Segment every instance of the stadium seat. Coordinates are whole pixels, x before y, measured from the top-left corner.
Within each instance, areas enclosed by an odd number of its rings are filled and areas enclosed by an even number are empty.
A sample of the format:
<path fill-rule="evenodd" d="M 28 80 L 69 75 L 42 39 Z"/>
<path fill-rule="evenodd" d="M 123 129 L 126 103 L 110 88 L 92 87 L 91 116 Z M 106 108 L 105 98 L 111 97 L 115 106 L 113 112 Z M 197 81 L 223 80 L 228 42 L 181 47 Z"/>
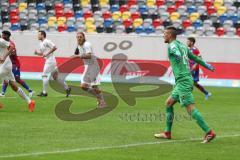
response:
<path fill-rule="evenodd" d="M 155 6 L 149 6 L 148 9 L 148 13 L 151 14 L 155 14 L 157 10 L 157 7 Z"/>
<path fill-rule="evenodd" d="M 104 25 L 105 29 L 107 27 L 111 27 L 109 26 L 113 25 L 113 21 L 110 17 L 109 19 L 105 19 L 104 21 Z"/>
<path fill-rule="evenodd" d="M 99 33 L 103 33 L 104 31 L 104 27 L 102 26 L 97 26 L 96 28 L 96 32 Z"/>
<path fill-rule="evenodd" d="M 38 19 L 38 21 L 39 25 L 47 23 L 47 21 L 46 17 L 42 17 Z"/>
<path fill-rule="evenodd" d="M 127 11 L 125 12 L 123 12 L 122 15 L 122 20 L 125 20 L 130 18 L 131 16 L 131 12 Z"/>
<path fill-rule="evenodd" d="M 172 24 L 172 22 L 168 19 L 167 19 L 163 21 L 163 26 L 166 27 L 173 25 Z"/>
<path fill-rule="evenodd" d="M 166 12 L 167 12 L 167 6 L 163 5 L 159 7 L 158 8 L 158 12 L 160 15 Z"/>
<path fill-rule="evenodd" d="M 127 5 L 130 7 L 137 4 L 137 0 L 128 0 Z"/>
<path fill-rule="evenodd" d="M 195 28 L 191 26 L 189 28 L 188 26 L 185 30 L 185 34 L 189 36 L 190 35 L 194 34 L 195 30 Z"/>
<path fill-rule="evenodd" d="M 219 19 L 222 24 L 224 23 L 224 21 L 228 20 L 228 15 L 226 14 L 221 14 L 223 15 L 219 16 Z"/>
<path fill-rule="evenodd" d="M 229 18 L 233 23 L 237 23 L 237 22 L 239 19 L 237 14 L 231 14 L 229 17 Z"/>
<path fill-rule="evenodd" d="M 158 26 L 157 28 L 156 26 L 155 32 L 156 34 L 161 35 L 164 33 L 164 27 L 162 26 Z"/>
<path fill-rule="evenodd" d="M 127 27 L 132 26 L 132 20 L 130 19 L 125 19 L 127 20 L 123 20 L 123 25 L 126 27 L 124 28 L 129 28 Z"/>
<path fill-rule="evenodd" d="M 177 8 L 183 5 L 184 5 L 184 0 L 176 0 L 175 3 L 175 4 Z"/>
<path fill-rule="evenodd" d="M 185 28 L 192 26 L 192 22 L 188 19 L 186 21 L 185 19 L 182 23 L 182 26 Z"/>
<path fill-rule="evenodd" d="M 38 23 L 34 23 L 30 25 L 30 31 L 35 31 L 40 29 L 41 31 L 42 29 L 39 28 L 39 24 Z M 45 24 L 46 26 L 48 25 L 46 24 Z M 47 29 L 46 28 L 46 30 L 47 30 Z"/>
<path fill-rule="evenodd" d="M 213 6 L 213 0 L 204 0 L 204 4 L 208 9 L 208 7 Z"/>
<path fill-rule="evenodd" d="M 119 11 L 122 13 L 128 11 L 129 11 L 129 9 L 128 5 L 122 5 L 121 7 L 120 5 Z"/>
<path fill-rule="evenodd" d="M 199 36 L 203 36 L 205 32 L 205 28 L 201 27 L 198 27 L 197 29 L 196 27 L 195 34 Z"/>
<path fill-rule="evenodd" d="M 221 7 L 218 7 L 217 11 L 218 15 L 220 15 L 224 14 L 227 10 L 228 9 L 224 6 L 219 6 Z"/>
<path fill-rule="evenodd" d="M 138 27 L 142 25 L 143 24 L 143 20 L 140 18 L 138 18 L 134 20 L 133 23 L 133 27 L 137 28 Z"/>
<path fill-rule="evenodd" d="M 110 2 L 107 0 L 99 0 L 100 7 L 101 6 L 103 6 L 108 4 Z"/>
<path fill-rule="evenodd" d="M 54 7 L 55 11 L 59 10 L 63 10 L 64 9 L 64 5 L 61 3 L 56 3 Z"/>
<path fill-rule="evenodd" d="M 37 3 L 36 8 L 38 10 L 45 10 L 45 3 Z"/>
<path fill-rule="evenodd" d="M 5 30 L 10 30 L 11 26 L 11 23 L 7 22 L 5 22 L 4 24 L 3 22 L 2 29 Z"/>
<path fill-rule="evenodd" d="M 125 27 L 122 25 L 120 25 L 116 27 L 116 32 L 117 34 L 121 34 L 125 33 Z"/>
<path fill-rule="evenodd" d="M 141 12 L 141 17 L 143 20 L 149 18 L 150 18 L 150 16 L 148 12 L 143 12 L 142 14 Z"/>
<path fill-rule="evenodd" d="M 27 9 L 27 3 L 20 3 L 18 8 L 20 12 L 26 9 Z"/>
<path fill-rule="evenodd" d="M 92 25 L 90 27 L 89 25 L 86 29 L 86 32 L 89 33 L 95 33 L 96 31 L 96 26 Z"/>
<path fill-rule="evenodd" d="M 149 27 L 145 27 L 144 30 L 146 34 L 150 34 L 155 33 L 155 29 L 151 26 L 147 26 Z"/>
<path fill-rule="evenodd" d="M 58 25 L 58 31 L 61 32 L 66 31 L 67 30 L 67 26 L 64 24 L 60 25 Z"/>
<path fill-rule="evenodd" d="M 226 35 L 230 37 L 232 37 L 236 35 L 236 29 L 232 27 L 231 28 L 227 28 L 226 31 Z"/>
<path fill-rule="evenodd" d="M 203 21 L 207 20 L 208 18 L 209 20 L 209 17 L 207 13 L 204 13 L 200 15 L 200 19 Z"/>
<path fill-rule="evenodd" d="M 205 35 L 209 36 L 213 36 L 215 32 L 215 28 L 213 27 L 208 27 L 210 28 L 206 28 L 205 31 Z"/>
<path fill-rule="evenodd" d="M 103 25 L 104 21 L 104 19 L 102 18 L 98 18 L 96 19 L 95 20 L 95 25 L 96 27 L 101 26 Z"/>
<path fill-rule="evenodd" d="M 199 19 L 200 16 L 199 13 L 195 12 L 193 13 L 191 13 L 190 15 L 190 19 L 193 23 L 194 22 Z"/>
<path fill-rule="evenodd" d="M 169 13 L 167 12 L 164 13 L 160 15 L 162 16 L 160 16 L 163 21 L 167 20 L 168 18 L 169 20 Z"/>
<path fill-rule="evenodd" d="M 186 12 L 187 11 L 187 7 L 185 5 L 181 5 L 183 6 L 178 7 L 177 11 L 180 15 Z"/>
<path fill-rule="evenodd" d="M 76 29 L 75 25 L 71 25 L 67 26 L 67 31 L 70 32 L 75 32 L 76 30 Z"/>
<path fill-rule="evenodd" d="M 214 0 L 214 7 L 218 9 L 219 8 L 224 4 L 224 0 Z"/>
<path fill-rule="evenodd" d="M 81 6 L 84 6 L 89 5 L 90 1 L 91 0 L 81 0 Z"/>
<path fill-rule="evenodd" d="M 203 0 L 195 0 L 195 6 L 198 7 L 203 6 L 203 2 L 204 4 Z"/>
<path fill-rule="evenodd" d="M 148 8 L 149 7 L 155 6 L 155 0 L 147 0 L 146 4 Z"/>
<path fill-rule="evenodd" d="M 240 28 L 240 20 L 238 20 L 235 24 L 234 22 L 234 26 L 236 29 Z"/>
<path fill-rule="evenodd" d="M 85 25 L 88 26 L 93 25 L 95 21 L 94 18 L 90 17 L 85 20 Z"/>
<path fill-rule="evenodd" d="M 177 9 L 175 5 L 171 5 L 173 6 L 169 6 L 167 9 L 167 12 L 170 14 L 174 12 L 176 12 Z"/>
<path fill-rule="evenodd" d="M 144 29 L 143 26 L 139 26 L 135 28 L 135 32 L 138 34 L 140 34 L 144 33 Z"/>
<path fill-rule="evenodd" d="M 55 15 L 58 19 L 58 17 L 63 17 L 64 15 L 64 14 L 63 10 L 57 10 L 55 11 Z"/>
<path fill-rule="evenodd" d="M 183 21 L 187 19 L 189 19 L 189 14 L 187 13 L 183 13 L 182 15 L 181 13 L 180 19 Z"/>
<path fill-rule="evenodd" d="M 83 13 L 83 17 L 86 19 L 90 17 L 93 17 L 93 13 L 91 11 L 87 11 Z"/>
<path fill-rule="evenodd" d="M 110 10 L 113 14 L 113 12 L 119 11 L 119 5 L 118 4 L 114 4 L 116 5 L 112 5 L 110 8 Z"/>
<path fill-rule="evenodd" d="M 197 12 L 197 8 L 194 6 L 191 6 L 187 7 L 187 12 L 190 14 L 196 12 Z"/>
<path fill-rule="evenodd" d="M 176 28 L 178 29 L 179 28 L 183 28 L 181 27 L 182 23 L 182 22 L 179 18 L 178 20 L 172 21 L 172 25 Z"/>
<path fill-rule="evenodd" d="M 112 16 L 111 12 L 107 11 L 102 14 L 102 15 L 104 19 L 108 19 L 112 17 Z"/>
<path fill-rule="evenodd" d="M 113 20 L 117 20 L 121 18 L 121 14 L 123 14 L 119 11 L 112 13 L 112 18 Z"/>
<path fill-rule="evenodd" d="M 156 0 L 156 5 L 157 7 L 161 6 L 165 4 L 165 0 Z"/>
<path fill-rule="evenodd" d="M 187 7 L 195 5 L 194 4 L 195 0 L 185 0 L 185 4 Z"/>
<path fill-rule="evenodd" d="M 133 20 L 140 18 L 140 13 L 139 12 L 135 12 L 131 14 L 132 21 Z"/>
<path fill-rule="evenodd" d="M 64 16 L 67 18 L 73 17 L 74 16 L 74 12 L 71 10 L 67 10 L 66 12 L 65 10 Z"/>
<path fill-rule="evenodd" d="M 13 31 L 17 31 L 21 29 L 21 27 L 19 23 L 15 23 L 11 25 L 11 30 Z"/>
<path fill-rule="evenodd" d="M 205 20 L 203 23 L 203 27 L 206 28 L 208 28 L 212 26 L 213 24 L 214 23 L 210 20 Z"/>
<path fill-rule="evenodd" d="M 141 13 L 148 12 L 148 9 L 146 5 L 141 5 L 139 8 L 139 12 Z"/>
<path fill-rule="evenodd" d="M 19 15 L 19 10 L 17 9 L 13 9 L 15 10 L 11 10 L 10 13 L 10 17 L 17 16 Z"/>
<path fill-rule="evenodd" d="M 130 26 L 126 28 L 125 29 L 127 34 L 128 32 L 128 34 L 133 32 L 134 30 L 132 26 Z"/>
<path fill-rule="evenodd" d="M 83 15 L 82 11 L 78 10 L 80 11 L 76 11 L 75 14 L 75 18 L 79 18 L 83 16 Z"/>
<path fill-rule="evenodd" d="M 236 32 L 236 36 L 237 34 L 240 38 L 240 28 L 238 28 Z"/>
<path fill-rule="evenodd" d="M 101 6 L 101 11 L 104 12 L 109 11 L 110 10 L 110 6 L 108 5 L 103 5 L 105 6 Z"/>
<path fill-rule="evenodd" d="M 12 16 L 14 17 L 10 17 L 10 20 L 11 24 L 15 24 L 19 22 L 20 19 L 19 16 Z"/>
<path fill-rule="evenodd" d="M 154 28 L 158 28 L 157 27 L 162 25 L 162 21 L 160 19 L 156 19 L 152 21 L 154 22 L 152 24 Z"/>
<path fill-rule="evenodd" d="M 208 8 L 207 6 L 207 11 L 209 15 L 214 14 L 212 13 L 216 13 L 216 8 L 213 6 L 209 6 Z"/>
<path fill-rule="evenodd" d="M 202 27 L 203 23 L 202 22 L 200 19 L 198 19 L 192 23 L 192 27 L 193 26 L 196 28 Z"/>
<path fill-rule="evenodd" d="M 173 0 L 166 0 L 165 3 L 165 5 L 169 7 L 170 6 L 176 5 L 175 4 Z"/>
<path fill-rule="evenodd" d="M 222 27 L 222 25 L 220 21 L 220 20 L 215 21 L 217 22 L 213 22 L 213 27 L 217 28 Z"/>
<path fill-rule="evenodd" d="M 226 33 L 225 32 L 224 28 L 220 27 L 216 29 L 216 33 L 218 36 L 222 36 Z"/>
<path fill-rule="evenodd" d="M 197 12 L 201 15 L 205 13 L 206 13 L 207 9 L 206 6 L 199 6 L 197 10 Z"/>
<path fill-rule="evenodd" d="M 138 12 L 139 8 L 137 5 L 132 5 L 129 9 L 130 12 L 133 13 Z"/>
<path fill-rule="evenodd" d="M 228 28 L 232 28 L 233 26 L 233 22 L 231 20 L 227 20 L 223 22 L 223 27 L 226 31 Z"/>
<path fill-rule="evenodd" d="M 152 26 L 152 21 L 153 23 L 152 19 L 148 18 L 149 19 L 144 19 L 143 21 L 143 25 L 141 25 L 145 28 L 150 27 L 148 26 Z"/>
<path fill-rule="evenodd" d="M 179 19 L 180 15 L 178 12 L 172 12 L 170 16 L 171 21 L 175 21 Z"/>

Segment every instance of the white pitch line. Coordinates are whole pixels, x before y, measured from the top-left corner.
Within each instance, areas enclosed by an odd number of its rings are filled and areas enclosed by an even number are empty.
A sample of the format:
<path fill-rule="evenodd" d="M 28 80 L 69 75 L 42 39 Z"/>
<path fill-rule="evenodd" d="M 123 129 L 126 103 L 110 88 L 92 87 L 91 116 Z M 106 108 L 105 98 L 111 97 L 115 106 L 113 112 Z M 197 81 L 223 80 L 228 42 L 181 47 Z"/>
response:
<path fill-rule="evenodd" d="M 148 145 L 162 144 L 169 143 L 185 142 L 198 141 L 202 140 L 202 138 L 192 138 L 192 139 L 174 140 L 159 141 L 151 142 L 135 143 L 131 144 L 119 145 L 115 146 L 95 147 L 83 148 L 79 148 L 64 150 L 59 150 L 44 152 L 40 152 L 24 153 L 16 154 L 0 155 L 0 158 L 11 158 L 24 157 L 39 156 L 53 154 L 71 153 L 74 152 L 92 151 L 98 150 L 113 149 L 119 149 L 133 147 Z M 218 139 L 221 138 L 240 137 L 240 134 L 235 134 L 233 135 L 229 135 L 217 136 Z"/>

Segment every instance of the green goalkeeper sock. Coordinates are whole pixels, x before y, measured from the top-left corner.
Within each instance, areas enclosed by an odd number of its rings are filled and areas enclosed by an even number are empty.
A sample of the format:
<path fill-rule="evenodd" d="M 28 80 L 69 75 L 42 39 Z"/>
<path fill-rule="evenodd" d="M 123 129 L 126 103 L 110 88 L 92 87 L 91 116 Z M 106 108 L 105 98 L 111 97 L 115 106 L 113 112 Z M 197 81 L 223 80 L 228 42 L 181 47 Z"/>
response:
<path fill-rule="evenodd" d="M 200 112 L 195 108 L 191 113 L 192 118 L 196 120 L 197 124 L 201 127 L 204 132 L 207 133 L 211 130 L 208 125 L 204 120 Z"/>
<path fill-rule="evenodd" d="M 166 107 L 166 114 L 165 112 L 166 118 L 166 125 L 165 132 L 171 132 L 173 121 L 174 117 L 174 113 L 173 106 L 170 106 Z"/>

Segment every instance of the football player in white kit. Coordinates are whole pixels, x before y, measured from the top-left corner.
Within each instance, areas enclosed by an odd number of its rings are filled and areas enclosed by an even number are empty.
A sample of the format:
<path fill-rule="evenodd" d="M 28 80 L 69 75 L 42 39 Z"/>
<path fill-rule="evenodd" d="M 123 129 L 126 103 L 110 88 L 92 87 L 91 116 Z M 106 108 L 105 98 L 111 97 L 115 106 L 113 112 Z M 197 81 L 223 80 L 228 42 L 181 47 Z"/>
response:
<path fill-rule="evenodd" d="M 57 48 L 55 44 L 51 41 L 46 38 L 46 32 L 44 31 L 39 31 L 38 34 L 38 39 L 40 42 L 40 51 L 36 51 L 35 49 L 35 55 L 41 56 L 45 58 L 45 64 L 43 70 L 42 78 L 43 82 L 43 90 L 42 92 L 38 94 L 38 96 L 43 97 L 47 97 L 48 94 L 47 93 L 48 84 L 49 78 L 48 80 L 48 75 L 51 74 L 51 77 L 64 87 L 64 88 L 66 91 L 66 97 L 70 96 L 71 88 L 66 84 L 65 79 L 60 78 L 59 73 L 57 67 L 57 63 L 54 54 L 54 50 L 55 52 Z"/>
<path fill-rule="evenodd" d="M 19 96 L 25 100 L 28 104 L 28 108 L 30 112 L 33 112 L 35 107 L 35 101 L 30 99 L 21 88 L 17 86 L 14 76 L 12 72 L 12 63 L 9 56 L 13 51 L 14 49 L 10 44 L 10 42 L 3 40 L 5 39 L 0 38 L 0 79 L 3 81 L 8 81 L 11 87 L 15 92 L 19 94 Z M 1 105 L 0 105 L 1 108 L 3 106 Z"/>
<path fill-rule="evenodd" d="M 71 56 L 74 57 L 80 58 L 83 60 L 84 64 L 84 70 L 83 75 L 81 81 L 81 88 L 89 93 L 93 95 L 97 98 L 98 102 L 98 108 L 103 108 L 107 105 L 106 104 L 104 100 L 103 95 L 101 91 L 98 86 L 100 83 L 100 68 L 97 59 L 94 55 L 94 54 L 91 43 L 87 41 L 86 42 L 85 35 L 83 32 L 78 32 L 76 37 L 77 39 L 78 47 L 76 48 L 75 55 Z"/>

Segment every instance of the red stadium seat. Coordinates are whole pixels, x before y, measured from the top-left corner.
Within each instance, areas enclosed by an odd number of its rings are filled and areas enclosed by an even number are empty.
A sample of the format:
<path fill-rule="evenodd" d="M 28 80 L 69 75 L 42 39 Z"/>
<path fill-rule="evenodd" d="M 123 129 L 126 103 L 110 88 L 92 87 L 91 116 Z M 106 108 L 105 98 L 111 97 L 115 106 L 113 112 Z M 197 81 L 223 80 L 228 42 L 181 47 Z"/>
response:
<path fill-rule="evenodd" d="M 103 13 L 102 16 L 104 19 L 108 19 L 112 17 L 112 13 L 108 11 L 107 11 Z"/>
<path fill-rule="evenodd" d="M 216 33 L 218 36 L 222 36 L 226 33 L 225 32 L 224 28 L 220 27 L 216 29 Z"/>
<path fill-rule="evenodd" d="M 9 0 L 9 4 L 15 3 L 17 1 L 15 0 Z"/>
<path fill-rule="evenodd" d="M 67 29 L 67 25 L 63 24 L 63 25 L 58 26 L 58 31 L 60 32 L 68 30 Z"/>
<path fill-rule="evenodd" d="M 92 17 L 93 17 L 93 13 L 91 11 L 87 11 L 83 13 L 83 17 L 86 19 Z"/>
<path fill-rule="evenodd" d="M 213 0 L 204 0 L 204 5 L 207 7 L 213 6 Z"/>
<path fill-rule="evenodd" d="M 185 28 L 192 26 L 192 22 L 188 19 L 186 21 L 185 19 L 182 23 L 182 26 Z"/>
<path fill-rule="evenodd" d="M 176 9 L 177 9 L 175 5 L 171 5 L 173 6 L 169 6 L 167 10 L 167 13 L 168 11 L 170 15 L 171 13 L 176 11 Z"/>
<path fill-rule="evenodd" d="M 14 16 L 10 18 L 10 20 L 11 24 L 18 23 L 20 19 L 19 16 Z"/>
<path fill-rule="evenodd" d="M 132 26 L 132 20 L 131 19 L 127 19 L 123 21 L 123 26 L 124 24 L 125 28 L 129 28 L 127 27 Z"/>
<path fill-rule="evenodd" d="M 128 3 L 127 3 L 130 8 L 132 5 L 136 5 L 137 4 L 137 0 L 128 0 Z"/>
<path fill-rule="evenodd" d="M 175 4 L 177 8 L 182 5 L 184 4 L 184 0 L 176 0 L 175 3 Z"/>
<path fill-rule="evenodd" d="M 136 18 L 140 18 L 140 13 L 138 12 L 134 12 L 134 14 L 133 12 L 131 16 L 132 20 L 138 19 Z"/>
<path fill-rule="evenodd" d="M 66 18 L 73 17 L 74 16 L 74 12 L 71 10 L 69 10 L 65 12 L 64 15 Z"/>
<path fill-rule="evenodd" d="M 163 21 L 162 23 L 162 20 L 158 19 L 155 19 L 152 24 L 154 27 L 155 28 L 161 25 L 162 25 Z"/>
<path fill-rule="evenodd" d="M 213 6 L 209 6 L 207 9 L 208 14 L 210 15 L 214 13 L 216 13 L 216 8 Z"/>
<path fill-rule="evenodd" d="M 15 10 L 11 10 L 10 13 L 10 17 L 16 16 L 19 15 L 19 10 L 17 9 L 13 9 Z"/>
<path fill-rule="evenodd" d="M 156 0 L 156 3 L 157 7 L 161 6 L 165 4 L 165 0 Z"/>
<path fill-rule="evenodd" d="M 61 3 L 57 3 L 55 4 L 55 8 L 56 12 L 58 10 L 63 10 L 64 9 L 64 5 Z"/>
<path fill-rule="evenodd" d="M 129 9 L 128 5 L 122 5 L 119 10 L 121 13 L 122 13 L 129 10 Z"/>
<path fill-rule="evenodd" d="M 64 15 L 64 14 L 63 10 L 56 10 L 55 16 L 58 18 L 59 17 L 63 17 Z"/>
<path fill-rule="evenodd" d="M 240 38 L 240 28 L 238 28 L 236 33 Z"/>

